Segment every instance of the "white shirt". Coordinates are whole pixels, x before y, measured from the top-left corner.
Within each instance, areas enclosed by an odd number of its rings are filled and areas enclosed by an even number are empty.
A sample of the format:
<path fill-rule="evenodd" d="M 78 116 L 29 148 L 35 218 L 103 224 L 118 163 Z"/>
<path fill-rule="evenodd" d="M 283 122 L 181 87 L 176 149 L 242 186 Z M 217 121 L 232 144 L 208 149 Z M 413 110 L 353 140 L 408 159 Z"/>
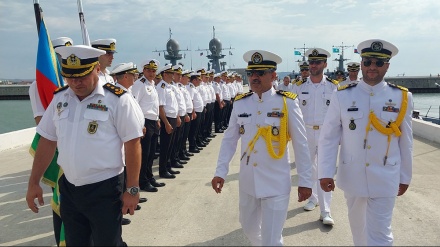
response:
<path fill-rule="evenodd" d="M 280 83 L 277 88 L 277 90 L 281 90 L 286 91 L 293 92 L 293 83 L 292 85 L 289 81 L 289 84 L 287 86 L 283 83 L 285 82 L 281 83 Z"/>
<path fill-rule="evenodd" d="M 170 84 L 162 80 L 163 81 L 159 82 L 156 86 L 156 89 L 158 94 L 159 102 L 159 106 L 163 106 L 167 117 L 173 118 L 177 118 L 179 109 L 177 99 L 175 93 Z"/>
<path fill-rule="evenodd" d="M 251 93 L 251 96 L 235 101 L 231 116 L 229 127 L 224 134 L 218 158 L 215 176 L 226 178 L 229 170 L 229 164 L 236 151 L 238 139 L 241 139 L 241 150 L 239 154 L 241 156 L 245 151 L 249 142 L 254 138 L 259 126 L 273 126 L 280 127 L 280 118 L 274 117 L 268 117 L 267 113 L 273 112 L 274 108 L 281 112 L 283 105 L 283 96 L 277 94 L 275 90 L 273 88 L 262 94 L 261 101 L 256 93 Z M 240 191 L 255 197 L 260 198 L 289 194 L 291 190 L 291 167 L 288 161 L 288 151 L 281 159 L 272 159 L 268 153 L 264 139 L 261 136 L 256 143 L 254 149 L 250 156 L 248 164 L 246 156 L 240 161 L 239 184 Z M 300 109 L 298 105 L 298 100 L 286 98 L 288 110 L 288 131 L 292 139 L 292 143 L 295 154 L 295 161 L 298 172 L 298 186 L 311 188 L 312 184 L 312 169 L 306 136 L 306 132 Z M 240 134 L 240 127 L 244 128 L 244 134 Z M 276 148 L 274 152 L 279 152 Z"/>
<path fill-rule="evenodd" d="M 223 95 L 222 90 L 220 83 L 218 83 L 214 81 L 213 84 L 214 91 L 216 95 L 218 94 L 220 99 L 220 103 L 223 99 Z"/>
<path fill-rule="evenodd" d="M 94 91 L 81 102 L 70 88 L 64 90 L 57 93 L 48 107 L 40 123 L 37 127 L 37 132 L 46 139 L 56 141 L 59 153 L 57 163 L 61 166 L 68 181 L 77 186 L 95 183 L 115 176 L 123 172 L 124 161 L 121 150 L 124 142 L 143 136 L 143 115 L 137 115 L 137 111 L 133 110 L 137 103 L 127 92 L 119 97 L 98 84 Z"/>
<path fill-rule="evenodd" d="M 104 72 L 100 71 L 99 74 L 100 81 L 104 82 L 104 84 L 106 83 L 110 83 L 114 85 L 115 85 L 115 81 L 113 80 L 113 76 L 112 78 L 109 74 L 105 73 L 102 73 Z"/>
<path fill-rule="evenodd" d="M 144 118 L 155 121 L 159 119 L 159 100 L 157 92 L 154 83 L 149 82 L 144 76 L 139 79 L 135 81 L 132 87 L 133 96 L 139 104 L 144 116 Z"/>
<path fill-rule="evenodd" d="M 196 87 L 191 83 L 187 84 L 189 85 L 186 85 L 187 90 L 188 90 L 193 102 L 193 107 L 195 112 L 202 112 L 204 107 L 203 102 L 202 95 L 201 97 L 200 93 Z"/>
<path fill-rule="evenodd" d="M 352 196 L 373 198 L 378 197 L 395 197 L 398 192 L 399 183 L 410 184 L 412 175 L 413 144 L 412 131 L 412 117 L 413 105 L 412 94 L 408 92 L 408 103 L 403 122 L 400 126 L 401 137 L 392 136 L 386 161 L 384 164 L 388 143 L 388 136 L 381 133 L 371 126 L 368 133 L 366 132 L 370 111 L 373 111 L 384 127 L 390 120 L 395 121 L 401 109 L 402 95 L 402 90 L 390 86 L 384 81 L 374 86 L 370 86 L 361 80 L 356 86 L 337 91 L 332 97 L 332 101 L 321 132 L 318 150 L 318 178 L 333 178 L 336 172 L 338 147 L 340 142 L 339 162 L 337 172 L 336 185 L 346 193 Z M 363 143 L 366 137 L 365 149 Z"/>
<path fill-rule="evenodd" d="M 186 109 L 186 113 L 191 114 L 193 110 L 193 104 L 191 96 L 186 86 L 179 82 L 178 85 L 178 87 L 181 91 L 183 95 L 185 101 Z"/>
<path fill-rule="evenodd" d="M 37 88 L 37 82 L 35 81 L 33 81 L 31 85 L 29 87 L 29 95 L 34 118 L 39 116 L 43 116 L 45 110 L 41 102 L 41 101 Z"/>
<path fill-rule="evenodd" d="M 178 87 L 177 83 L 173 82 L 170 84 L 173 89 L 175 93 L 178 105 L 178 115 L 181 116 L 185 116 L 186 114 L 186 110 L 185 99 L 183 95 L 181 90 Z"/>
<path fill-rule="evenodd" d="M 223 100 L 227 100 L 227 101 L 231 100 L 231 95 L 230 95 L 228 87 L 224 81 L 221 81 L 220 85 L 222 90 L 222 95 Z"/>

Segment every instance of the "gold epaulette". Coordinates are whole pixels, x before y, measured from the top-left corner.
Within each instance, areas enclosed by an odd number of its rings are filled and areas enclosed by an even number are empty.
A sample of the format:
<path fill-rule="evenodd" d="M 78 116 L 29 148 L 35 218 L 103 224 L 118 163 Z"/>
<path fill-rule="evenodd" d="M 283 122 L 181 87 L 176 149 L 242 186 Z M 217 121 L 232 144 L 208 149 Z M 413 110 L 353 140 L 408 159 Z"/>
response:
<path fill-rule="evenodd" d="M 68 85 L 61 87 L 57 88 L 54 92 L 54 94 L 56 94 L 67 89 L 69 86 L 70 85 Z"/>
<path fill-rule="evenodd" d="M 234 98 L 234 102 L 244 98 L 248 97 L 254 93 L 252 92 L 249 92 L 245 93 L 239 94 Z"/>
<path fill-rule="evenodd" d="M 390 83 L 387 82 L 387 83 L 390 87 L 397 88 L 404 91 L 408 91 L 408 89 L 404 87 Z"/>
<path fill-rule="evenodd" d="M 307 78 L 302 79 L 298 80 L 297 79 L 296 85 L 299 86 L 306 82 Z"/>
<path fill-rule="evenodd" d="M 114 94 L 119 97 L 125 93 L 126 93 L 126 91 L 110 83 L 106 83 L 103 87 L 105 89 L 106 89 Z"/>
<path fill-rule="evenodd" d="M 147 80 L 145 79 L 147 78 L 143 77 L 139 80 L 143 83 Z"/>
<path fill-rule="evenodd" d="M 326 77 L 326 80 L 332 83 L 337 86 L 339 83 L 339 81 L 330 79 L 331 78 Z"/>
<path fill-rule="evenodd" d="M 350 83 L 352 84 L 348 84 L 340 87 L 339 86 L 337 90 L 339 91 L 344 90 L 348 88 L 354 87 L 357 86 L 357 83 Z"/>
<path fill-rule="evenodd" d="M 275 92 L 278 94 L 284 96 L 291 99 L 295 99 L 297 98 L 297 94 L 287 91 L 279 90 Z"/>

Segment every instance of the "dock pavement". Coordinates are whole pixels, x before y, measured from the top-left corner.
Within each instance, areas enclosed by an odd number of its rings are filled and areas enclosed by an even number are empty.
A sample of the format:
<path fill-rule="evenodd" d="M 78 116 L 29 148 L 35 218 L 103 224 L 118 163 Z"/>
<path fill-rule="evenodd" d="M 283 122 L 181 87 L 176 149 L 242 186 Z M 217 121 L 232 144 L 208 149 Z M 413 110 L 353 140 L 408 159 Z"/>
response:
<path fill-rule="evenodd" d="M 221 194 L 217 194 L 212 190 L 210 182 L 213 176 L 223 134 L 218 134 L 202 152 L 194 155 L 175 180 L 157 179 L 167 184 L 155 193 L 141 192 L 141 196 L 149 198 L 146 203 L 140 204 L 142 208 L 132 216 L 125 216 L 133 221 L 129 225 L 123 226 L 123 239 L 130 246 L 245 246 L 251 244 L 245 237 L 238 221 L 238 187 L 239 155 L 237 151 L 231 163 L 230 171 Z M 440 240 L 440 145 L 415 136 L 413 179 L 408 191 L 404 196 L 397 198 L 392 225 L 396 246 L 440 246 Z M 45 204 L 37 215 L 27 208 L 25 197 L 33 157 L 28 152 L 29 146 L 25 145 L 0 152 L 0 246 L 56 246 L 52 229 L 52 217 L 50 204 L 51 190 L 43 184 Z M 304 202 L 298 204 L 296 196 L 297 175 L 296 170 L 292 169 L 292 177 L 293 184 L 289 209 L 283 232 L 285 246 L 342 246 L 353 245 L 347 215 L 345 202 L 342 191 L 338 188 L 334 191 L 331 205 L 332 215 L 336 224 L 332 227 L 324 226 L 319 220 L 319 207 L 309 213 L 303 210 Z M 155 176 L 158 168 L 156 159 L 153 167 Z M 292 162 L 294 161 L 293 152 L 290 152 Z"/>

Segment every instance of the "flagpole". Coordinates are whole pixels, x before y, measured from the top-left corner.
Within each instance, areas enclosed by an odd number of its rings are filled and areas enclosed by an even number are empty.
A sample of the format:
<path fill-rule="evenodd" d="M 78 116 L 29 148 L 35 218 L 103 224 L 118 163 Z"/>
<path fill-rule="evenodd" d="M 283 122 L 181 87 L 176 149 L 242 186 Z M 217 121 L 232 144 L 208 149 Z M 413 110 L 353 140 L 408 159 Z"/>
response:
<path fill-rule="evenodd" d="M 38 35 L 40 30 L 40 25 L 42 17 L 42 10 L 40 6 L 39 5 L 39 0 L 34 0 L 34 8 L 36 23 Z"/>
<path fill-rule="evenodd" d="M 84 45 L 91 46 L 90 41 L 90 40 L 87 29 L 85 24 L 84 13 L 83 14 L 82 0 L 78 0 L 77 2 L 78 8 L 79 17 L 81 29 L 82 34 L 83 42 Z"/>

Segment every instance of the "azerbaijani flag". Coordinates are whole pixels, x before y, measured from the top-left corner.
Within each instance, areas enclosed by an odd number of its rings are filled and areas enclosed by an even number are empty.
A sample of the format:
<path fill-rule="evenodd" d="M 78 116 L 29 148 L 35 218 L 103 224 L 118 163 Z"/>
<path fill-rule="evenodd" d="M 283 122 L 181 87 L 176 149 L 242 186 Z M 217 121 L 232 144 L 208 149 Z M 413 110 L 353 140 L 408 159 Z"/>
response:
<path fill-rule="evenodd" d="M 36 68 L 36 75 L 37 87 L 41 101 L 42 105 L 46 109 L 52 100 L 54 91 L 58 88 L 64 86 L 64 82 L 60 72 L 61 68 L 51 42 L 49 34 L 47 30 L 43 18 L 40 24 L 39 39 L 37 55 Z"/>

